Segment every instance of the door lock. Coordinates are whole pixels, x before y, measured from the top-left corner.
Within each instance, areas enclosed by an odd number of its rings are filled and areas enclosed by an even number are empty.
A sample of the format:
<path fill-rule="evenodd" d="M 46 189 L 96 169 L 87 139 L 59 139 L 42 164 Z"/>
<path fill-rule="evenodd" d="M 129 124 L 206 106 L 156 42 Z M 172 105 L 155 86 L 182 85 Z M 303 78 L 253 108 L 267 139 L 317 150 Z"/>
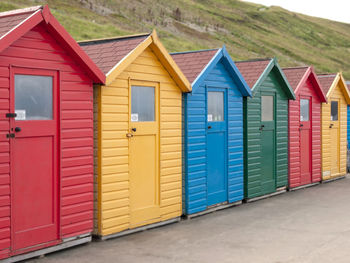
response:
<path fill-rule="evenodd" d="M 130 129 L 134 132 L 136 132 L 136 128 L 134 128 Z"/>
<path fill-rule="evenodd" d="M 329 128 L 332 128 L 334 124 L 330 124 Z"/>
<path fill-rule="evenodd" d="M 15 127 L 15 132 L 20 132 L 21 130 L 21 128 L 19 127 Z"/>
<path fill-rule="evenodd" d="M 265 126 L 264 125 L 261 125 L 261 127 L 259 129 L 261 132 Z"/>
<path fill-rule="evenodd" d="M 208 126 L 208 129 L 211 129 L 212 127 L 213 126 Z"/>

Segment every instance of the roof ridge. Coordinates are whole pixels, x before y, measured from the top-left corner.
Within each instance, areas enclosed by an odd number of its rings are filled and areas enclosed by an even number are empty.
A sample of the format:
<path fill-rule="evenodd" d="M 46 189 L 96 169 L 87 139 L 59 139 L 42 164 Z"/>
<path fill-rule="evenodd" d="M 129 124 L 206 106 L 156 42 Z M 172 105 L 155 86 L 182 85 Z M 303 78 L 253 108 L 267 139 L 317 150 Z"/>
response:
<path fill-rule="evenodd" d="M 43 6 L 39 5 L 38 6 L 34 6 L 20 9 L 6 11 L 4 12 L 0 12 L 0 17 L 3 18 L 3 17 L 15 15 L 19 14 L 23 14 L 33 12 L 43 8 Z"/>
<path fill-rule="evenodd" d="M 190 51 L 174 52 L 170 53 L 170 55 L 176 55 L 180 54 L 195 53 L 204 52 L 218 50 L 221 48 L 214 48 L 212 49 L 208 49 L 196 50 Z"/>
<path fill-rule="evenodd" d="M 251 59 L 238 61 L 236 60 L 233 62 L 238 63 L 250 62 L 265 61 L 271 60 L 274 58 L 257 58 L 255 59 Z"/>
<path fill-rule="evenodd" d="M 150 33 L 143 33 L 139 34 L 129 35 L 116 37 L 106 38 L 94 39 L 88 40 L 76 41 L 81 45 L 98 44 L 100 44 L 106 42 L 112 42 L 117 40 L 128 39 L 140 37 L 145 36 L 149 36 L 152 34 Z"/>
<path fill-rule="evenodd" d="M 283 70 L 296 69 L 310 68 L 312 66 L 296 66 L 294 67 L 286 67 L 282 68 Z"/>

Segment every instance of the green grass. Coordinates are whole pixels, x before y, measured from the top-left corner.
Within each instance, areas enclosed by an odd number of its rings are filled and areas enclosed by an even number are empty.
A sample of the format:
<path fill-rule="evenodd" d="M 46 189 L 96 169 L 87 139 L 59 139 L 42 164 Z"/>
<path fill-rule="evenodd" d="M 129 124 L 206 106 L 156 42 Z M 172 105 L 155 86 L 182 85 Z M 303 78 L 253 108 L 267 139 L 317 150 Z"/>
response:
<path fill-rule="evenodd" d="M 14 1 L 2 0 L 0 4 L 0 11 L 48 3 L 53 13 L 62 24 L 73 36 L 77 40 L 107 37 L 146 32 L 156 28 L 161 39 L 169 51 L 180 51 L 220 47 L 225 44 L 234 60 L 277 56 L 282 66 L 314 65 L 317 72 L 332 72 L 343 71 L 345 77 L 350 79 L 350 24 L 346 24 L 303 15 L 291 12 L 278 7 L 270 7 L 233 0 L 179 0 L 175 1 L 163 0 L 49 0 L 45 1 L 35 0 L 18 0 Z M 177 8 L 181 12 L 176 12 Z"/>

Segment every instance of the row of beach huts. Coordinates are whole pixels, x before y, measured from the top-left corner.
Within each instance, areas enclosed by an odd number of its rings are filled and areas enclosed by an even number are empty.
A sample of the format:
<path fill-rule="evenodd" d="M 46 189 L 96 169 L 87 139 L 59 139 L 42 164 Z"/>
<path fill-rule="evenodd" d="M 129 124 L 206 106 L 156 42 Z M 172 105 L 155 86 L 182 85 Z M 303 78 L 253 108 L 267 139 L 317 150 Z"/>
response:
<path fill-rule="evenodd" d="M 347 151 L 347 112 L 350 96 L 346 83 L 341 73 L 316 75 L 312 66 L 282 69 L 275 58 L 233 62 L 225 47 L 214 49 L 168 54 L 154 31 L 149 34 L 76 42 L 58 22 L 47 7 L 39 6 L 0 13 L 0 258 L 7 262 L 14 262 L 91 241 L 92 234 L 102 240 L 177 221 L 183 216 L 190 217 L 284 192 L 344 177 L 346 173 Z"/>

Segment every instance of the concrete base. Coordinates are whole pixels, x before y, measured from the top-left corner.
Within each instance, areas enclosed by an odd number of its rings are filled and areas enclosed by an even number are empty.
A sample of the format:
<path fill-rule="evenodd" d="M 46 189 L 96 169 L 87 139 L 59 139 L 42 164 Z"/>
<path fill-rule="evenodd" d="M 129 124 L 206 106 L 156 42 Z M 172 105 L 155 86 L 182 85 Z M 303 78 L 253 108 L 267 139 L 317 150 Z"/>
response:
<path fill-rule="evenodd" d="M 288 191 L 294 191 L 307 188 L 310 187 L 312 187 L 320 184 L 322 182 L 315 182 L 317 183 L 313 183 L 309 184 L 296 187 L 290 188 L 288 188 Z"/>
<path fill-rule="evenodd" d="M 178 222 L 182 219 L 179 217 L 178 217 L 164 221 L 159 222 L 143 226 L 132 229 L 127 230 L 113 234 L 108 235 L 104 236 L 100 236 L 98 235 L 93 237 L 96 238 L 98 240 L 102 241 L 106 240 L 123 236 L 132 234 L 138 232 L 144 231 L 149 229 L 158 227 L 174 223 Z"/>
<path fill-rule="evenodd" d="M 227 202 L 214 205 L 203 211 L 192 214 L 186 215 L 184 215 L 185 220 L 186 219 L 191 219 L 200 216 L 215 212 L 216 211 L 218 211 L 224 209 L 242 204 L 242 201 L 236 201 L 238 202 L 228 203 Z"/>
<path fill-rule="evenodd" d="M 87 235 L 82 235 L 66 239 L 63 240 L 62 243 L 54 246 L 41 249 L 23 254 L 18 255 L 2 260 L 1 259 L 1 263 L 5 263 L 16 262 L 26 260 L 30 258 L 39 257 L 43 257 L 43 255 L 61 250 L 71 247 L 79 245 L 90 242 L 92 238 L 90 234 L 85 234 Z"/>
<path fill-rule="evenodd" d="M 245 199 L 244 201 L 247 203 L 254 202 L 259 200 L 268 198 L 274 196 L 284 193 L 287 191 L 286 187 L 283 187 L 276 189 L 276 192 L 269 194 L 265 195 L 252 198 Z"/>
<path fill-rule="evenodd" d="M 321 183 L 327 183 L 335 181 L 342 179 L 343 179 L 347 176 L 345 175 L 341 176 L 340 176 L 333 178 L 331 178 L 326 180 L 322 180 Z"/>

